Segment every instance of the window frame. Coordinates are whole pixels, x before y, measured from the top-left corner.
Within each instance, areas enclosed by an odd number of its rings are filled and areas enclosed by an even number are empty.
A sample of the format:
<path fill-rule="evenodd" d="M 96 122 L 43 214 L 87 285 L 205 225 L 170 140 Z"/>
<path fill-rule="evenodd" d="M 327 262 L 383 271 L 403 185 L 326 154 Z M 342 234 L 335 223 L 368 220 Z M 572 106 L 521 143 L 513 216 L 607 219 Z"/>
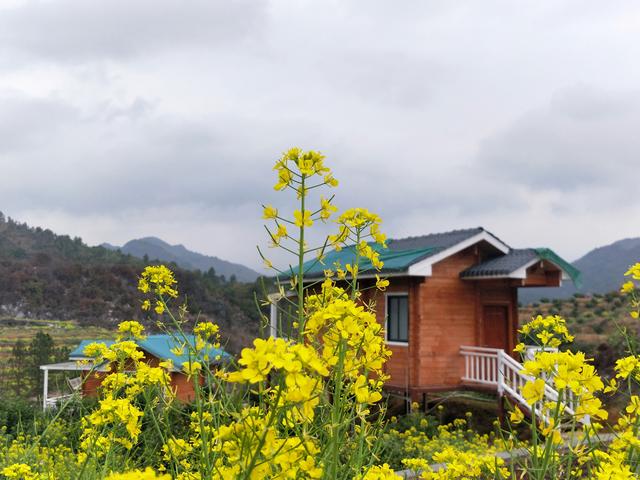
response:
<path fill-rule="evenodd" d="M 410 311 L 409 296 L 408 292 L 394 292 L 392 293 L 387 293 L 385 296 L 385 315 L 384 319 L 385 333 L 385 342 L 390 345 L 401 346 L 409 346 L 410 330 Z M 402 297 L 406 298 L 407 302 L 407 340 L 389 340 L 389 324 L 390 320 L 389 313 L 389 299 L 396 297 Z"/>

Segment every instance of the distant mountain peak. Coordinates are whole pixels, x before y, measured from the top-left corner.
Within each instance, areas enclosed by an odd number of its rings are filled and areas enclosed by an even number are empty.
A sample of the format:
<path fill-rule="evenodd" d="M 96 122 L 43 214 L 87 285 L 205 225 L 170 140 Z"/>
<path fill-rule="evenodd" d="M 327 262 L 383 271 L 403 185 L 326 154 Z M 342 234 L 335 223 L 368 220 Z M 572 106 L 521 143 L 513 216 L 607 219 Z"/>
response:
<path fill-rule="evenodd" d="M 137 239 L 130 240 L 121 247 L 113 247 L 109 249 L 119 249 L 123 252 L 142 259 L 145 255 L 151 260 L 159 260 L 167 262 L 173 262 L 184 269 L 207 271 L 213 268 L 218 276 L 224 276 L 228 279 L 233 277 L 242 282 L 253 282 L 259 277 L 259 273 L 243 265 L 223 260 L 215 256 L 209 256 L 190 250 L 182 244 L 172 245 L 154 235 Z"/>
<path fill-rule="evenodd" d="M 130 241 L 126 243 L 137 242 L 146 242 L 151 244 L 160 246 L 165 247 L 171 247 L 173 246 L 158 237 L 152 236 L 147 236 L 149 237 L 144 237 L 137 239 L 130 240 Z"/>

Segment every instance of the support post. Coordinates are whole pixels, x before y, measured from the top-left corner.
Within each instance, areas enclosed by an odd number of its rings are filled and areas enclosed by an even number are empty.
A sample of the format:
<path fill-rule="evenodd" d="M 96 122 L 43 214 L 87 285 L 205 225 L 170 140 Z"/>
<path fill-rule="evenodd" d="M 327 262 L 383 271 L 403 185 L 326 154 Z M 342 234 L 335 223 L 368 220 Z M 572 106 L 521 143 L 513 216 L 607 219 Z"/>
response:
<path fill-rule="evenodd" d="M 504 417 L 505 413 L 504 408 L 504 387 L 505 383 L 504 376 L 504 366 L 503 355 L 506 355 L 502 349 L 497 352 L 497 379 L 498 413 L 498 417 L 501 427 L 504 425 Z"/>
<path fill-rule="evenodd" d="M 498 420 L 500 424 L 501 428 L 505 425 L 505 416 L 504 399 L 504 395 L 500 392 L 497 399 L 498 403 Z"/>
<path fill-rule="evenodd" d="M 504 365 L 503 356 L 506 355 L 502 349 L 497 352 L 497 377 L 498 383 L 497 387 L 499 396 L 502 397 L 504 393 L 504 387 L 505 383 L 504 378 Z"/>
<path fill-rule="evenodd" d="M 277 304 L 280 299 L 278 294 L 273 294 L 268 297 L 270 304 L 270 336 L 277 338 L 278 336 L 278 306 Z"/>
<path fill-rule="evenodd" d="M 48 370 L 49 369 L 45 368 L 43 369 L 44 373 L 43 394 L 43 410 L 46 410 L 47 406 L 48 390 Z"/>

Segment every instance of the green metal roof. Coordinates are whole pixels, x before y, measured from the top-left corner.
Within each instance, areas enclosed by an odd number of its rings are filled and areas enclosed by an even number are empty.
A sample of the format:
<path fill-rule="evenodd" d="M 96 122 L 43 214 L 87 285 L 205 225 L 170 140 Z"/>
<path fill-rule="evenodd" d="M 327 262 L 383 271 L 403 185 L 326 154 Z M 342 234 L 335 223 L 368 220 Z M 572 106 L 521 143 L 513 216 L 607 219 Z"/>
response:
<path fill-rule="evenodd" d="M 381 274 L 405 271 L 410 265 L 420 260 L 436 253 L 443 249 L 440 247 L 435 247 L 405 250 L 394 250 L 381 248 L 378 244 L 370 243 L 370 246 L 379 253 L 379 258 L 384 264 Z M 339 251 L 332 250 L 327 253 L 321 262 L 316 259 L 305 262 L 303 268 L 305 277 L 313 278 L 322 276 L 325 269 L 335 269 L 334 265 L 338 262 L 344 270 L 346 264 L 354 264 L 356 260 L 355 246 L 348 246 Z M 361 257 L 360 261 L 359 270 L 362 273 L 375 271 L 370 261 Z M 297 266 L 290 271 L 285 273 L 296 275 L 298 271 Z"/>
<path fill-rule="evenodd" d="M 577 287 L 581 281 L 579 271 L 548 248 L 524 249 L 512 249 L 498 238 L 481 227 L 426 235 L 422 236 L 387 240 L 388 248 L 384 249 L 375 243 L 368 243 L 372 248 L 378 252 L 384 265 L 379 274 L 383 275 L 393 273 L 407 272 L 410 266 L 437 253 L 447 249 L 481 233 L 485 232 L 510 251 L 498 255 L 492 259 L 471 267 L 466 271 L 461 273 L 461 277 L 471 277 L 480 273 L 486 276 L 492 276 L 509 273 L 534 258 L 550 261 L 567 273 Z M 347 264 L 354 264 L 356 259 L 355 246 L 351 245 L 339 251 L 333 250 L 326 252 L 322 261 L 315 259 L 305 262 L 303 267 L 306 278 L 313 279 L 322 277 L 324 269 L 333 269 L 337 261 L 343 269 Z M 360 273 L 377 273 L 369 260 L 360 258 Z M 281 280 L 297 274 L 298 270 L 297 266 L 283 273 Z"/>
<path fill-rule="evenodd" d="M 563 259 L 550 249 L 546 248 L 537 248 L 534 249 L 539 257 L 544 260 L 547 260 L 555 264 L 563 270 L 570 277 L 576 288 L 581 288 L 582 282 L 581 272 L 568 262 Z"/>

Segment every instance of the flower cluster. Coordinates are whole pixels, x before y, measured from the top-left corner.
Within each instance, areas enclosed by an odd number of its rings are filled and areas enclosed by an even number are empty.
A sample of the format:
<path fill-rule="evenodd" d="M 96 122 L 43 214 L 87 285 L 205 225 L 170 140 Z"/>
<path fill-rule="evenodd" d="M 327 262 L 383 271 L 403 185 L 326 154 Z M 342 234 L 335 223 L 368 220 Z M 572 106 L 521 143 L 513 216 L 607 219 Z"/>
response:
<path fill-rule="evenodd" d="M 359 475 L 353 480 L 396 480 L 399 478 L 391 468 L 388 464 L 384 463 L 383 465 L 379 466 L 373 466 L 367 470 L 367 472 L 361 475 Z"/>
<path fill-rule="evenodd" d="M 127 321 L 121 322 L 118 326 L 118 339 L 120 340 L 124 338 L 140 339 L 144 338 L 143 332 L 145 327 L 136 321 Z"/>
<path fill-rule="evenodd" d="M 141 429 L 141 423 L 142 411 L 134 405 L 130 399 L 126 398 L 115 399 L 107 398 L 99 402 L 99 407 L 81 420 L 84 428 L 81 447 L 86 451 L 92 451 L 98 456 L 104 456 L 115 444 L 119 444 L 130 450 L 138 439 Z"/>
<path fill-rule="evenodd" d="M 198 322 L 194 328 L 194 333 L 196 336 L 196 351 L 201 351 L 209 347 L 220 348 L 220 337 L 219 326 L 212 322 Z"/>
<path fill-rule="evenodd" d="M 105 456 L 116 444 L 130 450 L 137 443 L 141 430 L 141 420 L 144 415 L 143 410 L 136 404 L 138 397 L 152 389 L 162 394 L 161 398 L 168 402 L 172 399 L 169 375 L 167 371 L 172 366 L 165 364 L 155 367 L 146 363 L 145 356 L 134 340 L 120 340 L 110 345 L 98 342 L 86 345 L 83 354 L 93 359 L 94 368 L 111 372 L 103 376 L 101 372 L 93 373 L 101 375 L 101 392 L 104 397 L 99 403 L 97 408 L 82 419 L 81 449 L 84 457 L 91 456 L 99 458 Z M 120 324 L 117 328 L 121 339 L 123 335 L 139 339 L 142 334 L 143 328 L 138 322 L 128 321 Z"/>
<path fill-rule="evenodd" d="M 277 171 L 278 181 L 274 187 L 275 190 L 282 190 L 288 187 L 296 189 L 301 196 L 307 193 L 303 190 L 310 187 L 304 187 L 303 180 L 309 177 L 319 176 L 322 177 L 322 184 L 334 187 L 338 185 L 329 168 L 324 165 L 325 156 L 316 151 L 302 151 L 300 148 L 294 147 L 285 152 L 277 162 L 273 169 Z"/>
<path fill-rule="evenodd" d="M 636 319 L 640 318 L 640 298 L 638 298 L 637 289 L 637 282 L 640 281 L 640 263 L 636 263 L 628 269 L 628 270 L 624 275 L 632 278 L 626 282 L 621 286 L 621 293 L 630 295 L 630 304 L 632 308 L 630 314 L 632 318 Z"/>
<path fill-rule="evenodd" d="M 382 327 L 378 322 L 373 312 L 348 297 L 345 291 L 330 280 L 325 280 L 320 293 L 307 297 L 306 305 L 307 320 L 304 333 L 309 343 L 317 344 L 322 357 L 327 364 L 334 365 L 341 362 L 345 376 L 355 382 L 353 387 L 359 399 L 366 400 L 359 403 L 375 403 L 380 397 L 379 391 L 386 376 L 381 368 L 392 353 L 385 345 Z M 368 381 L 361 376 L 372 374 L 377 379 Z"/>
<path fill-rule="evenodd" d="M 406 468 L 425 478 L 434 479 L 503 478 L 507 475 L 503 461 L 495 457 L 496 452 L 513 448 L 513 444 L 493 434 L 480 434 L 471 429 L 469 422 L 472 418 L 471 412 L 467 412 L 466 417 L 454 420 L 451 424 L 438 425 L 435 419 L 420 412 L 410 413 L 404 420 L 411 420 L 411 426 L 403 432 L 393 418 L 385 435 L 385 445 L 397 445 L 394 457 L 390 458 L 384 455 L 385 460 L 397 462 L 401 459 L 401 464 L 395 464 L 396 469 Z M 434 469 L 433 464 L 441 463 L 446 465 Z"/>
<path fill-rule="evenodd" d="M 158 474 L 150 468 L 146 468 L 144 471 L 137 469 L 133 470 L 123 473 L 113 473 L 106 477 L 105 480 L 171 480 L 170 476 L 165 474 Z"/>
<path fill-rule="evenodd" d="M 420 478 L 427 480 L 460 480 L 474 478 L 478 479 L 485 478 L 507 478 L 509 471 L 505 466 L 504 460 L 493 455 L 489 454 L 476 454 L 466 451 L 457 449 L 453 447 L 447 447 L 442 450 L 434 454 L 433 458 L 438 463 L 446 464 L 446 468 L 437 470 L 431 469 L 433 468 L 425 464 Z"/>
<path fill-rule="evenodd" d="M 79 459 L 74 451 L 67 445 L 69 425 L 60 421 L 49 424 L 48 429 L 50 433 L 49 445 L 42 445 L 39 438 L 32 435 L 20 435 L 13 436 L 4 434 L 5 427 L 0 427 L 0 478 L 14 480 L 59 480 L 72 478 L 77 471 Z"/>
<path fill-rule="evenodd" d="M 254 348 L 245 348 L 241 353 L 241 357 L 238 362 L 243 368 L 230 374 L 226 377 L 229 382 L 240 382 L 253 384 L 266 381 L 269 375 L 280 373 L 284 376 L 284 382 L 268 388 L 264 391 L 276 399 L 279 406 L 286 410 L 287 414 L 285 417 L 288 421 L 305 422 L 313 421 L 314 411 L 319 402 L 319 396 L 323 386 L 323 378 L 329 375 L 326 361 L 321 358 L 313 348 L 308 345 L 295 343 L 279 338 L 271 337 L 265 340 L 261 339 L 254 339 Z"/>
<path fill-rule="evenodd" d="M 269 418 L 257 407 L 243 409 L 236 417 L 233 423 L 221 427 L 213 434 L 213 449 L 221 454 L 216 469 L 220 474 L 220 478 L 238 478 L 242 472 L 252 471 L 252 478 L 321 478 L 323 471 L 322 466 L 317 464 L 315 456 L 320 451 L 313 438 L 301 438 L 284 434 L 274 425 L 269 423 Z"/>
<path fill-rule="evenodd" d="M 625 380 L 631 378 L 637 381 L 640 381 L 640 358 L 636 355 L 631 355 L 626 357 L 616 360 L 615 369 L 616 373 L 616 377 Z"/>
<path fill-rule="evenodd" d="M 154 310 L 159 314 L 165 313 L 167 298 L 177 298 L 178 292 L 175 286 L 177 282 L 172 271 L 162 264 L 158 266 L 147 266 L 142 273 L 138 282 L 138 290 L 145 294 L 150 293 L 155 296 L 155 306 Z M 143 310 L 149 310 L 151 306 L 151 300 L 145 299 L 142 305 Z"/>
<path fill-rule="evenodd" d="M 22 463 L 17 463 L 3 468 L 0 472 L 3 475 L 8 479 L 25 480 L 38 480 L 42 477 L 38 474 L 33 472 L 30 466 Z"/>
<path fill-rule="evenodd" d="M 545 392 L 546 383 L 550 381 L 561 396 L 560 400 L 567 404 L 572 404 L 576 419 L 580 421 L 588 415 L 592 419 L 606 419 L 608 414 L 602 407 L 602 401 L 595 396 L 604 389 L 604 384 L 593 367 L 582 352 L 574 353 L 569 351 L 557 352 L 539 351 L 533 360 L 527 361 L 523 364 L 523 373 L 535 378 L 526 383 L 522 388 L 522 395 L 531 406 L 546 399 Z M 550 401 L 543 405 L 546 415 L 551 418 L 556 407 L 557 398 Z"/>
<path fill-rule="evenodd" d="M 572 342 L 574 338 L 569 332 L 564 319 L 557 315 L 552 315 L 546 316 L 538 315 L 520 329 L 519 332 L 538 342 L 544 347 L 552 348 L 556 348 L 565 343 Z M 516 351 L 522 352 L 525 348 L 525 344 L 521 343 L 516 347 Z"/>

